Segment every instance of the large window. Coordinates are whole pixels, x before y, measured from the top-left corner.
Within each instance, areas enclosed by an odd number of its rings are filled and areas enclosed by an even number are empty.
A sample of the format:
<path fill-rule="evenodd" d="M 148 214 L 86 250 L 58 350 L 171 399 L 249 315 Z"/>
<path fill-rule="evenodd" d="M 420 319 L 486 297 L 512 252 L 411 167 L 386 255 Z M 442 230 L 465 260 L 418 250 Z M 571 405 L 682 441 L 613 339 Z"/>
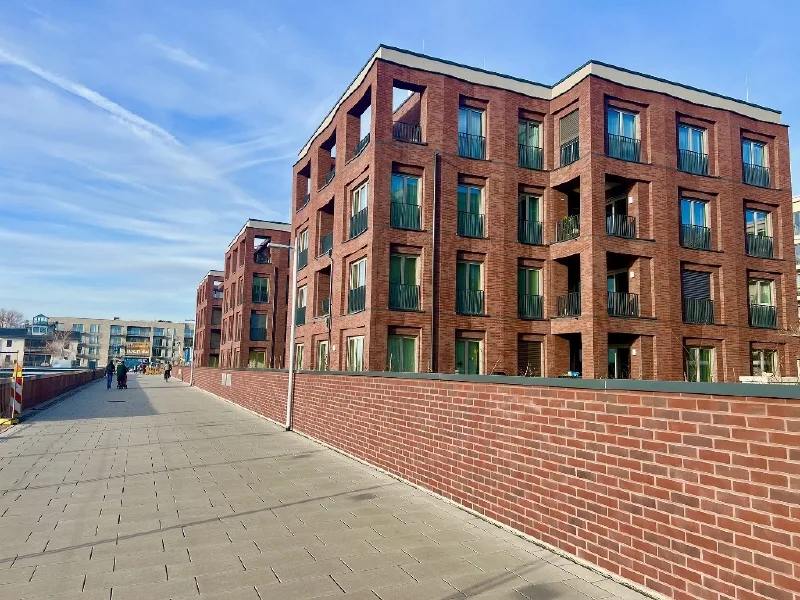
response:
<path fill-rule="evenodd" d="M 248 368 L 266 368 L 266 352 L 262 350 L 250 350 L 248 357 Z"/>
<path fill-rule="evenodd" d="M 712 382 L 714 379 L 714 373 L 713 362 L 714 352 L 713 348 L 697 347 L 686 347 L 686 375 L 687 381 L 696 382 Z"/>
<path fill-rule="evenodd" d="M 307 286 L 301 286 L 297 291 L 296 325 L 300 326 L 305 324 L 306 318 L 307 292 Z"/>
<path fill-rule="evenodd" d="M 518 136 L 519 166 L 531 169 L 543 169 L 543 157 L 541 137 L 541 126 L 538 122 L 522 119 L 518 121 Z"/>
<path fill-rule="evenodd" d="M 769 280 L 751 279 L 749 283 L 749 294 L 750 304 L 753 304 L 765 306 L 773 306 L 773 282 Z"/>
<path fill-rule="evenodd" d="M 265 303 L 269 301 L 269 279 L 265 277 L 255 276 L 253 277 L 252 292 L 252 302 L 257 303 Z"/>
<path fill-rule="evenodd" d="M 364 371 L 364 336 L 356 336 L 347 338 L 347 371 Z"/>
<path fill-rule="evenodd" d="M 479 109 L 464 107 L 459 107 L 458 130 L 459 135 L 458 142 L 459 155 L 470 158 L 481 159 L 485 158 L 485 146 L 484 111 Z"/>
<path fill-rule="evenodd" d="M 416 347 L 416 342 L 417 338 L 413 336 L 388 335 L 388 344 L 387 370 L 395 372 L 417 372 Z"/>
<path fill-rule="evenodd" d="M 522 318 L 542 318 L 543 314 L 542 298 L 541 293 L 541 272 L 539 268 L 520 267 L 518 270 L 518 302 L 519 316 Z"/>
<path fill-rule="evenodd" d="M 295 370 L 303 370 L 305 365 L 304 360 L 304 344 L 296 344 L 295 349 Z"/>
<path fill-rule="evenodd" d="M 457 208 L 458 206 L 458 221 L 457 223 L 458 235 L 466 237 L 480 238 L 484 237 L 484 212 L 483 189 L 479 187 L 464 185 L 458 185 Z"/>
<path fill-rule="evenodd" d="M 681 124 L 678 128 L 678 137 L 679 149 L 691 151 L 696 153 L 705 154 L 705 130 L 697 127 Z"/>
<path fill-rule="evenodd" d="M 304 268 L 308 263 L 308 246 L 309 234 L 307 228 L 298 234 L 298 252 L 297 256 L 298 264 L 298 269 Z"/>
<path fill-rule="evenodd" d="M 795 237 L 800 237 L 800 211 L 795 211 L 797 212 L 793 212 L 794 234 Z"/>
<path fill-rule="evenodd" d="M 688 198 L 681 198 L 681 219 L 680 242 L 682 246 L 690 248 L 701 249 L 711 249 L 711 234 L 708 205 L 708 202 L 700 200 Z"/>
<path fill-rule="evenodd" d="M 681 220 L 682 224 L 695 226 L 708 227 L 708 202 L 695 199 L 683 198 L 681 201 Z"/>
<path fill-rule="evenodd" d="M 421 230 L 420 194 L 419 185 L 420 181 L 418 177 L 400 174 L 392 174 L 391 187 L 391 225 L 396 228 L 414 230 Z"/>
<path fill-rule="evenodd" d="M 607 108 L 607 140 L 608 156 L 634 162 L 639 162 L 641 146 L 638 137 L 637 114 L 614 108 Z"/>
<path fill-rule="evenodd" d="M 745 214 L 746 244 L 746 253 L 751 256 L 767 258 L 772 258 L 774 252 L 771 223 L 771 216 L 769 212 L 751 209 L 746 209 Z"/>
<path fill-rule="evenodd" d="M 250 318 L 250 340 L 255 341 L 266 341 L 266 315 L 264 314 L 251 313 Z M 239 332 L 242 327 L 237 327 L 237 335 Z"/>
<path fill-rule="evenodd" d="M 751 367 L 753 376 L 770 375 L 774 375 L 777 370 L 777 352 L 772 349 L 751 349 Z"/>
<path fill-rule="evenodd" d="M 353 238 L 361 234 L 367 229 L 368 203 L 368 182 L 365 182 L 353 191 L 351 197 L 350 237 Z"/>
<path fill-rule="evenodd" d="M 417 267 L 418 257 L 413 255 L 401 254 L 391 254 L 390 259 L 390 269 L 389 278 L 390 282 L 389 297 L 390 308 L 401 310 L 419 310 L 419 291 Z"/>
<path fill-rule="evenodd" d="M 748 165 L 752 165 L 764 167 L 768 166 L 767 161 L 766 145 L 764 143 L 753 141 L 754 140 L 742 139 L 742 150 L 743 162 Z"/>
<path fill-rule="evenodd" d="M 349 290 L 348 295 L 348 312 L 351 313 L 363 311 L 366 307 L 366 275 L 367 263 L 366 259 L 362 259 L 350 264 Z"/>
<path fill-rule="evenodd" d="M 541 199 L 537 196 L 529 194 L 520 194 L 518 200 L 518 231 L 519 241 L 526 244 L 532 244 L 541 245 L 543 241 L 541 215 Z"/>
<path fill-rule="evenodd" d="M 317 364 L 316 368 L 320 371 L 327 371 L 329 367 L 328 341 L 319 341 L 317 345 Z"/>
<path fill-rule="evenodd" d="M 484 310 L 484 304 L 482 270 L 482 263 L 462 260 L 457 261 L 456 285 L 457 291 L 457 312 L 464 314 L 483 314 Z"/>
<path fill-rule="evenodd" d="M 456 351 L 456 373 L 463 374 L 482 374 L 482 340 L 474 339 L 459 338 L 456 341 L 455 353 Z"/>

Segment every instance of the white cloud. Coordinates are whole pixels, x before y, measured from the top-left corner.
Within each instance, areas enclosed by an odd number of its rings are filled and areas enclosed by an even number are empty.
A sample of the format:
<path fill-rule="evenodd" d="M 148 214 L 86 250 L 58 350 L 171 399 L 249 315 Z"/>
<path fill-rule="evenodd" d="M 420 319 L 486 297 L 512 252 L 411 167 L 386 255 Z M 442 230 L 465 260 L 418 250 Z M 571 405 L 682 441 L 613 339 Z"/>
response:
<path fill-rule="evenodd" d="M 179 65 L 200 71 L 206 71 L 211 67 L 206 63 L 188 53 L 187 51 L 181 48 L 170 46 L 161 42 L 152 35 L 144 35 L 141 39 L 161 52 L 164 57 L 168 60 Z"/>

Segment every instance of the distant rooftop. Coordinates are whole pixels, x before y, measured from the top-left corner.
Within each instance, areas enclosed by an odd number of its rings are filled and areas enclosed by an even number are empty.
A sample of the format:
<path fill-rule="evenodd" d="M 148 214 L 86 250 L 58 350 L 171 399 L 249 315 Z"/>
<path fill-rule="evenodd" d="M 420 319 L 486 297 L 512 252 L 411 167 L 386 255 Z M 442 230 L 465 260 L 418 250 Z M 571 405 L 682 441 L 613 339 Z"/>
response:
<path fill-rule="evenodd" d="M 278 231 L 291 232 L 291 223 L 261 220 L 250 218 L 229 243 L 228 249 L 229 251 L 234 242 L 247 228 L 270 229 Z"/>

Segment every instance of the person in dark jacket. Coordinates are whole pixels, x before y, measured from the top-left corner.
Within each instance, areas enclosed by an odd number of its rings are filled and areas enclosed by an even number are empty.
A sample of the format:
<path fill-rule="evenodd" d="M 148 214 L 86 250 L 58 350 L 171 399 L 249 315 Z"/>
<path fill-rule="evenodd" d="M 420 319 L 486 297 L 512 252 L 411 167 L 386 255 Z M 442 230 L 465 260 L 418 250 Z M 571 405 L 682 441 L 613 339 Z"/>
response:
<path fill-rule="evenodd" d="M 127 381 L 127 377 L 128 367 L 123 363 L 125 362 L 120 362 L 117 368 L 116 372 L 118 384 L 118 387 L 126 387 Z"/>
<path fill-rule="evenodd" d="M 114 366 L 113 362 L 110 358 L 105 369 L 105 373 L 107 382 L 107 389 L 111 389 L 112 380 L 114 372 Z"/>

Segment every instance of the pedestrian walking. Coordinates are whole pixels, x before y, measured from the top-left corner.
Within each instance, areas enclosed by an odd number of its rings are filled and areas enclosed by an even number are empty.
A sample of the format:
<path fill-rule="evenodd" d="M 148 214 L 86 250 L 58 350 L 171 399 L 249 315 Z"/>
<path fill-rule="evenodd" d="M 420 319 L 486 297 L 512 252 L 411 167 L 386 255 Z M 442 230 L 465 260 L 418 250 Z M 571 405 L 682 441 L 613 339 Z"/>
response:
<path fill-rule="evenodd" d="M 105 373 L 107 382 L 107 389 L 111 389 L 112 380 L 114 372 L 114 366 L 113 362 L 110 358 L 105 369 Z"/>

